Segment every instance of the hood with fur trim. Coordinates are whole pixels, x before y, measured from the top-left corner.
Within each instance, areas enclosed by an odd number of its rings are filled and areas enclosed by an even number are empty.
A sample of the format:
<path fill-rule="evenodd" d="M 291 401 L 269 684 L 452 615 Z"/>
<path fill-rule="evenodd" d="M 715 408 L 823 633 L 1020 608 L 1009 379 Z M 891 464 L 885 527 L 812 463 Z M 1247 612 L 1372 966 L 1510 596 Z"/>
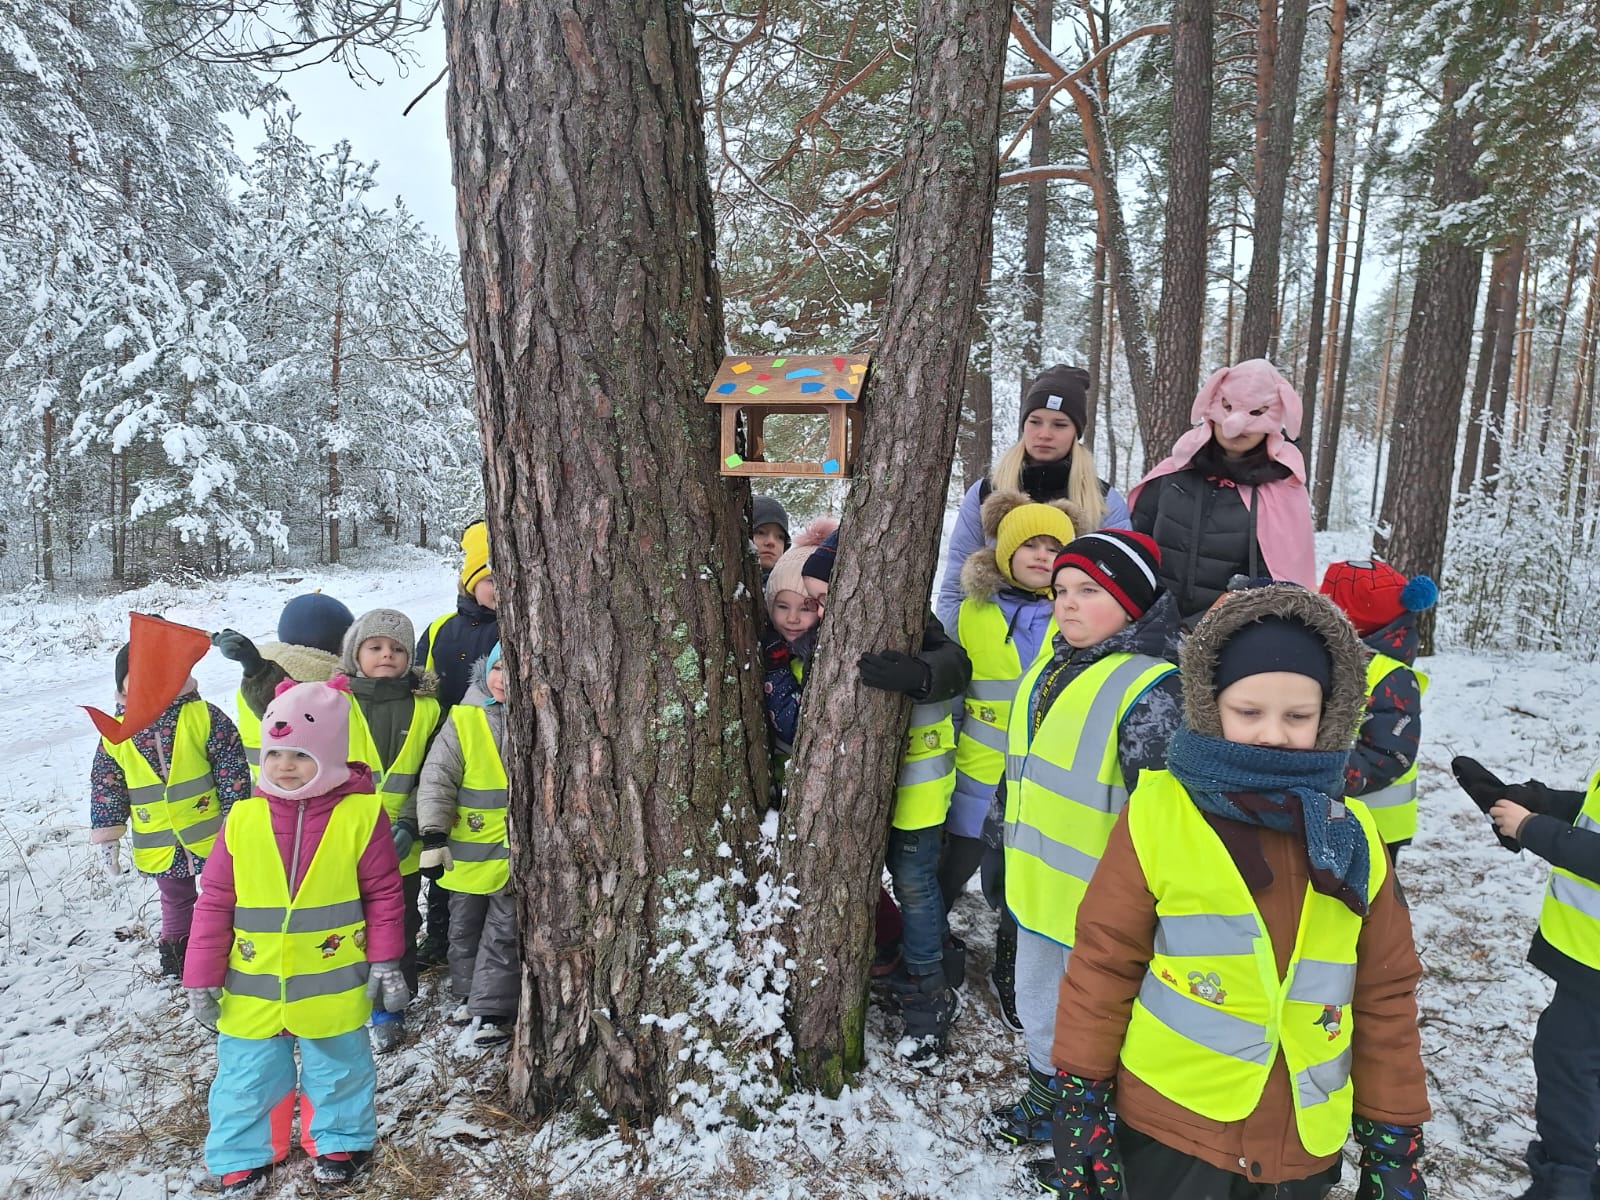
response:
<path fill-rule="evenodd" d="M 1042 503 L 1021 491 L 997 490 L 989 493 L 982 503 L 980 510 L 981 527 L 987 544 L 974 551 L 963 564 L 960 579 L 965 596 L 977 600 L 989 600 L 1008 589 L 1034 598 L 1038 594 L 1017 588 L 1005 577 L 999 566 L 994 543 L 1001 521 L 1018 506 Z M 1064 499 L 1042 502 L 1064 513 L 1077 532 L 1088 532 L 1089 523 L 1081 508 L 1072 502 Z"/>
<path fill-rule="evenodd" d="M 1221 738 L 1220 712 L 1212 686 L 1221 649 L 1245 625 L 1273 616 L 1301 622 L 1319 635 L 1329 649 L 1333 670 L 1332 692 L 1325 697 L 1315 750 L 1346 750 L 1352 745 L 1366 706 L 1365 668 L 1368 654 L 1345 615 L 1323 596 L 1293 584 L 1272 584 L 1225 594 L 1203 618 L 1183 645 L 1180 665 L 1186 723 L 1195 733 Z"/>

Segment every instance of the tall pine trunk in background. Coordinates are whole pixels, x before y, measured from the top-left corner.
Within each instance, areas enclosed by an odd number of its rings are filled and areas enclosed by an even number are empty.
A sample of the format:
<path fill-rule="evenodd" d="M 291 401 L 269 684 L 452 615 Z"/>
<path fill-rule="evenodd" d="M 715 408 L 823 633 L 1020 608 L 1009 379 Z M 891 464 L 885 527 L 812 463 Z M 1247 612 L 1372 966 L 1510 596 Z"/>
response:
<path fill-rule="evenodd" d="M 1483 256 L 1482 247 L 1464 244 L 1450 228 L 1434 231 L 1419 255 L 1415 287 L 1397 387 L 1394 432 L 1376 549 L 1407 575 L 1425 573 L 1437 579 L 1441 576 L 1451 503 L 1451 466 L 1455 450 Z M 1447 77 L 1434 130 L 1434 168 L 1429 198 L 1435 212 L 1476 200 L 1481 190 L 1475 172 L 1474 110 L 1456 111 L 1463 88 L 1460 78 Z M 1433 626 L 1429 613 L 1418 620 L 1426 653 L 1431 653 Z"/>
<path fill-rule="evenodd" d="M 1213 78 L 1213 21 L 1211 0 L 1175 0 L 1172 16 L 1173 81 L 1169 135 L 1169 173 L 1162 266 L 1162 288 L 1156 332 L 1151 418 L 1147 432 L 1147 459 L 1153 450 L 1160 458 L 1188 426 L 1188 415 L 1200 375 L 1201 337 L 1206 307 L 1211 167 Z"/>
<path fill-rule="evenodd" d="M 1252 251 L 1238 351 L 1239 360 L 1268 356 L 1276 323 L 1285 196 L 1293 154 L 1293 134 L 1309 0 L 1284 0 L 1282 12 L 1273 25 L 1270 44 L 1264 36 L 1258 51 L 1258 70 L 1270 70 L 1270 85 L 1266 97 L 1265 139 L 1258 144 L 1257 190 L 1252 225 Z M 1258 119 L 1258 140 L 1263 131 Z"/>
<path fill-rule="evenodd" d="M 1500 250 L 1494 256 L 1491 264 L 1471 394 L 1468 403 L 1468 421 L 1456 488 L 1458 495 L 1466 495 L 1478 477 L 1479 457 L 1487 400 L 1502 309 L 1509 299 L 1507 286 L 1510 261 L 1508 250 Z"/>
<path fill-rule="evenodd" d="M 1492 495 L 1496 486 L 1506 429 L 1507 402 L 1517 334 L 1522 308 L 1520 297 L 1522 278 L 1527 255 L 1527 235 L 1519 228 L 1509 250 L 1510 263 L 1507 274 L 1506 304 L 1502 308 L 1496 338 L 1494 364 L 1490 381 L 1488 412 L 1485 423 L 1480 475 L 1487 492 Z"/>
<path fill-rule="evenodd" d="M 1315 261 L 1306 363 L 1301 389 L 1303 411 L 1310 415 L 1316 410 L 1324 344 L 1323 319 L 1325 298 L 1328 288 L 1328 267 L 1342 79 L 1343 48 L 1346 20 L 1346 0 L 1333 0 L 1330 18 L 1329 46 L 1326 66 L 1322 126 L 1319 139 Z M 1317 530 L 1326 530 L 1332 485 L 1332 444 L 1326 431 L 1328 411 L 1324 409 L 1323 441 L 1314 448 L 1307 428 L 1300 441 L 1313 474 L 1312 507 Z"/>
<path fill-rule="evenodd" d="M 996 188 L 998 127 L 1011 0 L 922 0 L 918 17 L 905 162 L 888 289 L 865 410 L 865 424 L 856 471 L 842 515 L 840 543 L 819 644 L 806 678 L 807 706 L 791 770 L 779 839 L 781 872 L 797 887 L 802 902 L 787 924 L 790 955 L 798 966 L 790 994 L 796 1078 L 801 1085 L 836 1093 L 862 1063 L 867 979 L 875 905 L 910 704 L 904 696 L 861 687 L 856 666 L 861 653 L 889 649 L 915 653 L 920 645 L 934 569 L 973 316 Z"/>
<path fill-rule="evenodd" d="M 1041 178 L 1028 182 L 1024 240 L 1024 257 L 1022 277 L 1022 385 L 1024 389 L 1038 376 L 1041 367 L 1049 212 L 1049 180 Z M 1033 88 L 1033 101 L 1038 113 L 1030 133 L 1029 166 L 1044 167 L 1051 163 L 1051 89 L 1048 84 Z M 1051 46 L 1053 38 L 1053 0 L 1035 0 L 1033 29 L 1041 44 Z"/>
<path fill-rule="evenodd" d="M 993 460 L 994 406 L 992 340 L 982 305 L 990 280 L 993 258 L 991 253 L 985 255 L 980 275 L 980 297 L 973 314 L 971 362 L 968 374 L 958 440 L 958 455 L 962 471 L 961 487 L 964 491 L 986 476 Z"/>
<path fill-rule="evenodd" d="M 717 418 L 702 398 L 724 346 L 694 42 L 684 6 L 593 0 L 582 9 L 451 0 L 444 6 L 450 74 L 449 116 L 470 340 L 485 455 L 485 489 L 510 694 L 505 748 L 515 896 L 523 963 L 522 1001 L 510 1065 L 511 1095 L 521 1110 L 543 1112 L 568 1103 L 646 1118 L 673 1105 L 676 1085 L 698 1071 L 681 1032 L 652 1020 L 683 1012 L 715 983 L 707 966 L 670 950 L 699 904 L 696 891 L 744 866 L 765 784 L 764 726 L 750 597 L 758 588 L 741 521 L 748 490 L 719 476 Z M 733 903 L 725 890 L 712 903 L 725 914 Z"/>

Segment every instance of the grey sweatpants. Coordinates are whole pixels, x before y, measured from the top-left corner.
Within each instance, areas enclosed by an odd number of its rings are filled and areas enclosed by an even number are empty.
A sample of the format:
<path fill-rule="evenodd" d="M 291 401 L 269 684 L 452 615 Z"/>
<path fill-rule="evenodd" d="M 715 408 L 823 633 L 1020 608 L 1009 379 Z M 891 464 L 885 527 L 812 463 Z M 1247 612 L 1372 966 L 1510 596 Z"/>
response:
<path fill-rule="evenodd" d="M 1017 936 L 1015 988 L 1017 1012 L 1023 1026 L 1025 1047 L 1030 1066 L 1049 1075 L 1055 1074 L 1051 1051 L 1054 1039 L 1059 988 L 1070 957 L 1070 948 L 1019 926 Z"/>
<path fill-rule="evenodd" d="M 520 970 L 513 900 L 507 889 L 488 895 L 453 892 L 450 896 L 450 921 L 448 958 L 452 991 L 474 1017 L 505 1019 L 516 1015 L 520 990 Z"/>

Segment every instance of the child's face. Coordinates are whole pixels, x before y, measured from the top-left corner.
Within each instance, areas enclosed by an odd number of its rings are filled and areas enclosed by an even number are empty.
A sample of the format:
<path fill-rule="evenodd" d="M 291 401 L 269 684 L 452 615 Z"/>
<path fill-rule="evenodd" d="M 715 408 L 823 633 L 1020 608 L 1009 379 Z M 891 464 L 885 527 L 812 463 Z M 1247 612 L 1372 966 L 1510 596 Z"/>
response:
<path fill-rule="evenodd" d="M 269 782 L 282 791 L 289 792 L 295 791 L 309 783 L 315 776 L 318 769 L 316 760 L 303 752 L 287 749 L 269 749 L 261 756 L 261 770 Z"/>
<path fill-rule="evenodd" d="M 1036 409 L 1029 413 L 1023 425 L 1021 438 L 1025 454 L 1034 462 L 1055 462 L 1065 457 L 1071 450 L 1076 440 L 1076 427 L 1070 418 L 1060 412 L 1048 409 Z"/>
<path fill-rule="evenodd" d="M 497 590 L 493 575 L 484 578 L 474 585 L 472 596 L 477 603 L 490 610 L 495 610 L 497 606 Z"/>
<path fill-rule="evenodd" d="M 803 582 L 806 589 L 807 596 L 815 608 L 819 618 L 824 614 L 829 585 L 828 581 L 805 575 Z"/>
<path fill-rule="evenodd" d="M 1130 624 L 1131 620 L 1116 598 L 1087 573 L 1075 567 L 1063 567 L 1054 577 L 1054 618 L 1058 629 L 1069 645 L 1075 648 L 1087 648 L 1098 644 Z"/>
<path fill-rule="evenodd" d="M 1037 591 L 1049 587 L 1051 579 L 1051 569 L 1055 558 L 1062 550 L 1062 543 L 1049 535 L 1039 535 L 1025 542 L 1013 553 L 1010 564 L 1011 575 L 1021 587 Z"/>
<path fill-rule="evenodd" d="M 409 664 L 409 649 L 388 636 L 376 636 L 362 640 L 358 648 L 356 658 L 359 674 L 372 678 L 398 678 L 407 672 Z"/>
<path fill-rule="evenodd" d="M 497 661 L 486 674 L 486 685 L 491 696 L 499 703 L 505 703 L 507 696 L 503 661 Z"/>
<path fill-rule="evenodd" d="M 782 528 L 774 523 L 767 523 L 755 528 L 752 535 L 752 540 L 757 550 L 760 566 L 764 569 L 770 569 L 784 552 L 786 547 Z"/>
<path fill-rule="evenodd" d="M 807 597 L 797 592 L 784 590 L 777 593 L 773 600 L 770 615 L 774 628 L 786 642 L 793 642 L 817 624 L 820 614 L 815 604 Z"/>
<path fill-rule="evenodd" d="M 1306 675 L 1289 672 L 1267 672 L 1242 678 L 1222 690 L 1217 697 L 1221 718 L 1222 736 L 1227 740 L 1255 746 L 1303 750 L 1314 748 L 1319 730 L 1323 698 L 1320 684 Z"/>

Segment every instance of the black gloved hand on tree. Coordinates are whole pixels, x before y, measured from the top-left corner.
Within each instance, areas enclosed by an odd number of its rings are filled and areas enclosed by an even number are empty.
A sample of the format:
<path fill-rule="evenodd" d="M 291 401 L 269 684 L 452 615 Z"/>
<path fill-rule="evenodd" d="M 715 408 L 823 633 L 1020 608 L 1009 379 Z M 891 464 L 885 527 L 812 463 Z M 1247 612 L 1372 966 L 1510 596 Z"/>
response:
<path fill-rule="evenodd" d="M 925 697 L 932 680 L 931 668 L 916 657 L 892 650 L 863 654 L 857 662 L 862 683 L 869 687 L 906 694 L 914 699 Z"/>

